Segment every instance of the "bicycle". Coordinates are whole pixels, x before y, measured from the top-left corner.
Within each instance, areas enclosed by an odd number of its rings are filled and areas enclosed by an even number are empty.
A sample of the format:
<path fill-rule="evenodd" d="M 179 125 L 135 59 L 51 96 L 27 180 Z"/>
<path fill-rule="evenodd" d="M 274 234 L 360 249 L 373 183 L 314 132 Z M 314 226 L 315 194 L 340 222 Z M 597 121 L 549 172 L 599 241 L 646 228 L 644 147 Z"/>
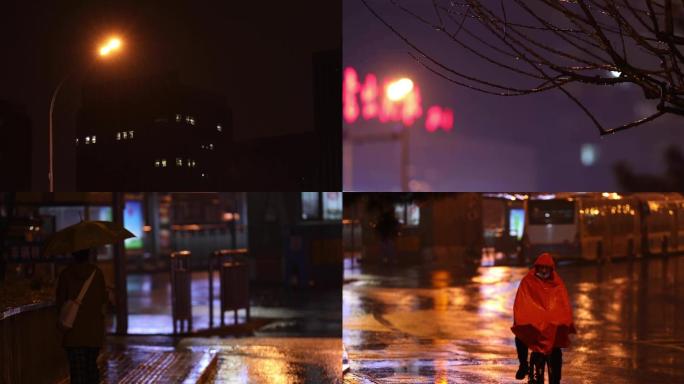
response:
<path fill-rule="evenodd" d="M 528 376 L 528 384 L 544 384 L 544 375 L 545 367 L 548 367 L 548 371 L 549 383 L 554 383 L 556 372 L 554 372 L 553 367 L 551 363 L 551 355 L 546 355 L 542 353 L 538 352 L 532 352 L 530 355 L 529 367 Z"/>

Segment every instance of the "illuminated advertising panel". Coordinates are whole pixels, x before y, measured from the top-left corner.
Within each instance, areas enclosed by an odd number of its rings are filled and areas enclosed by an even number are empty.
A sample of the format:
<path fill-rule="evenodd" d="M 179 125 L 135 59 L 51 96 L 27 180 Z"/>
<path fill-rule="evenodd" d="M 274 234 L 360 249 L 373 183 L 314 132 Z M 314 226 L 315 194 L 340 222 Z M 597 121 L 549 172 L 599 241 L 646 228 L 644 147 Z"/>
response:
<path fill-rule="evenodd" d="M 126 239 L 124 244 L 126 250 L 139 250 L 143 248 L 143 239 L 142 241 L 144 223 L 143 216 L 143 211 L 142 201 L 136 200 L 126 200 L 124 211 L 124 227 L 137 237 Z"/>
<path fill-rule="evenodd" d="M 525 215 L 524 209 L 520 208 L 515 208 L 510 210 L 509 217 L 509 234 L 511 237 L 515 237 L 519 240 L 522 238 L 524 229 Z"/>

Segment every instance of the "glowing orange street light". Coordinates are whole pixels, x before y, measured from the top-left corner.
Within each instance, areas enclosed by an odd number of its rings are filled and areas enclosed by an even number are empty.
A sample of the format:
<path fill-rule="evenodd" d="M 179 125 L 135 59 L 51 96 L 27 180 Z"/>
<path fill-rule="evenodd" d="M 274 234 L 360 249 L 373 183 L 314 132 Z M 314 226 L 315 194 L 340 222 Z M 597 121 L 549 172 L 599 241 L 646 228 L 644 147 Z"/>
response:
<path fill-rule="evenodd" d="M 117 51 L 121 48 L 122 43 L 120 38 L 116 37 L 111 37 L 107 42 L 100 47 L 99 52 L 100 56 L 104 57 L 110 55 L 110 53 Z"/>
<path fill-rule="evenodd" d="M 72 73 L 68 73 L 59 83 L 53 93 L 51 98 L 49 114 L 49 171 L 48 175 L 49 183 L 49 191 L 54 193 L 54 183 L 53 160 L 53 113 L 55 101 L 58 94 L 63 85 Z M 106 57 L 120 50 L 123 44 L 121 39 L 116 36 L 112 36 L 102 45 L 100 47 L 98 51 L 100 57 Z"/>
<path fill-rule="evenodd" d="M 388 85 L 386 91 L 386 95 L 388 99 L 394 102 L 399 101 L 406 97 L 409 93 L 410 94 L 414 87 L 413 81 L 408 78 L 402 78 L 393 82 Z"/>

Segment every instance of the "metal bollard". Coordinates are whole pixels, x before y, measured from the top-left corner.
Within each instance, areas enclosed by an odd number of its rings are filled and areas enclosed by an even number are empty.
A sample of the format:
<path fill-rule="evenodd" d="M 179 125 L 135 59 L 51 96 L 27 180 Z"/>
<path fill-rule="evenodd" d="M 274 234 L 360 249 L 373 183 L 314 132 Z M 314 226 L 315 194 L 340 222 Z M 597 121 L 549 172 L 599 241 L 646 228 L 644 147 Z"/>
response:
<path fill-rule="evenodd" d="M 192 331 L 192 308 L 191 285 L 191 271 L 189 265 L 189 260 L 191 256 L 191 252 L 186 250 L 182 251 L 174 252 L 170 255 L 170 276 L 172 292 L 172 308 L 173 330 L 174 334 L 178 333 L 177 325 L 180 325 L 180 332 L 184 332 L 184 324 L 186 333 Z"/>

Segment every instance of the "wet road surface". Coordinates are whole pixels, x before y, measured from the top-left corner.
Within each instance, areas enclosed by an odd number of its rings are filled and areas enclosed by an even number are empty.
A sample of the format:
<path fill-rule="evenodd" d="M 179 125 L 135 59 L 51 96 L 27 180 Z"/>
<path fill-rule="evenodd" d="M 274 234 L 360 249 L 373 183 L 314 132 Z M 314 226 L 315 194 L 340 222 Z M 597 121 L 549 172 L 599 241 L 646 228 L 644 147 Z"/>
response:
<path fill-rule="evenodd" d="M 209 349 L 217 354 L 217 364 L 208 376 L 207 382 L 216 383 L 264 383 L 279 384 L 320 383 L 338 383 L 342 381 L 341 363 L 342 339 L 336 338 L 263 338 L 224 339 L 212 338 L 198 338 L 184 339 L 179 346 L 193 350 Z"/>
<path fill-rule="evenodd" d="M 345 383 L 515 383 L 514 375 L 518 364 L 511 330 L 513 303 L 518 284 L 528 269 L 515 267 L 483 267 L 469 271 L 452 266 L 434 265 L 424 267 L 368 266 L 352 268 L 346 264 L 343 294 L 343 340 L 349 356 L 350 370 L 344 377 Z M 684 383 L 684 256 L 603 265 L 564 265 L 558 269 L 568 288 L 578 334 L 574 336 L 572 346 L 564 351 L 563 383 Z"/>

